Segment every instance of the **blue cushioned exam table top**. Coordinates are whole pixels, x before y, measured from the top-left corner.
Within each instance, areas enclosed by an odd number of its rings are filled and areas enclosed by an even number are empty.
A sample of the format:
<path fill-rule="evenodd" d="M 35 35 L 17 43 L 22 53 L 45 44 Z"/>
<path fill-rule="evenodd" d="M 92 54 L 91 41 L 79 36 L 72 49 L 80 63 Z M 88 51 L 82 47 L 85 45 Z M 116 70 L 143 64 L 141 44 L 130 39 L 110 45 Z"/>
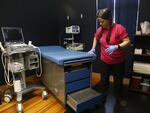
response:
<path fill-rule="evenodd" d="M 52 61 L 53 62 L 58 63 L 56 64 L 62 65 L 81 61 L 93 60 L 95 56 L 90 54 L 86 52 L 71 50 L 66 49 L 60 46 L 41 46 L 38 48 L 40 48 L 42 56 L 43 57 L 47 59 Z"/>

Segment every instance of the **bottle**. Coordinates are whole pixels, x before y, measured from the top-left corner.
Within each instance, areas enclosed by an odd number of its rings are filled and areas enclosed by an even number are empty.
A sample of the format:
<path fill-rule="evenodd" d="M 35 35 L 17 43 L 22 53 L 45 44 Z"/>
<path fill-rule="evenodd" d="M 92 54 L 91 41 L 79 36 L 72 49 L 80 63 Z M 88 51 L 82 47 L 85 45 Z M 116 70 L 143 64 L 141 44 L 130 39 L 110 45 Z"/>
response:
<path fill-rule="evenodd" d="M 19 77 L 15 77 L 15 80 L 13 81 L 14 85 L 14 92 L 20 92 L 21 90 L 21 82 Z"/>

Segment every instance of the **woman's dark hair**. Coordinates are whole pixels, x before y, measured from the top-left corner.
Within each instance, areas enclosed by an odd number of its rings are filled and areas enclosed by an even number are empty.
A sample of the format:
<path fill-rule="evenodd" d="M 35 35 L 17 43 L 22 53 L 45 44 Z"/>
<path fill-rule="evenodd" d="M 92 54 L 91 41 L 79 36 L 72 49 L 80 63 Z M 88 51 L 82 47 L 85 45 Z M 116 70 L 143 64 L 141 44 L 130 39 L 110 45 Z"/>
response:
<path fill-rule="evenodd" d="M 108 33 L 106 38 L 106 42 L 109 43 L 111 35 L 111 28 L 112 24 L 108 30 Z M 103 30 L 104 31 L 102 27 L 100 34 L 99 32 L 97 41 L 99 42 L 99 41 L 103 34 Z"/>
<path fill-rule="evenodd" d="M 106 41 L 108 44 L 111 36 L 111 31 L 112 21 L 112 17 L 111 12 L 109 8 L 103 8 L 105 9 L 101 9 L 97 10 L 96 17 L 99 18 L 106 19 L 110 19 L 111 21 L 110 25 L 111 25 L 108 30 L 109 30 L 108 34 L 106 38 Z M 104 30 L 103 29 L 102 27 L 101 31 L 98 36 L 98 42 L 102 36 Z"/>
<path fill-rule="evenodd" d="M 97 10 L 96 16 L 97 18 L 108 19 L 112 19 L 112 17 L 111 12 L 109 8 L 103 8 L 105 9 L 101 9 Z"/>

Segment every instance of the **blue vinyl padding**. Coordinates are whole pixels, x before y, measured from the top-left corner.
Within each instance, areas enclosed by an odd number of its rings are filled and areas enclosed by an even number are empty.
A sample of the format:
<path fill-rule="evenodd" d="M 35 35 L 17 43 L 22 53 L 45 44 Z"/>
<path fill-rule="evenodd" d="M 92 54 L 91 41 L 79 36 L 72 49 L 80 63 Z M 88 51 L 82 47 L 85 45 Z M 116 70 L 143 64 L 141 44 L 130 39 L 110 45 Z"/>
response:
<path fill-rule="evenodd" d="M 43 57 L 47 59 L 52 61 L 53 62 L 58 63 L 56 64 L 62 65 L 75 62 L 89 60 L 87 61 L 92 60 L 93 60 L 95 56 L 92 55 L 87 53 L 87 52 L 80 51 L 70 50 L 64 48 L 60 46 L 41 46 L 38 48 L 40 48 L 42 56 Z"/>

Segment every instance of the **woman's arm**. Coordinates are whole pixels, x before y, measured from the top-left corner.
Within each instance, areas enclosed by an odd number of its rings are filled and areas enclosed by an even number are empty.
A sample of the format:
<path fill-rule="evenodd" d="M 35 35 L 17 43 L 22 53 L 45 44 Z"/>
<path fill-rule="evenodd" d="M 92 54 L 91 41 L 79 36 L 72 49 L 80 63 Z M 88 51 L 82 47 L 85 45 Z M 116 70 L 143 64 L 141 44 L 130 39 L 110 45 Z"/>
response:
<path fill-rule="evenodd" d="M 97 44 L 96 36 L 95 38 L 94 36 L 92 48 L 95 49 Z"/>
<path fill-rule="evenodd" d="M 122 43 L 121 43 L 118 45 L 120 49 L 123 49 L 129 46 L 130 45 L 130 41 L 129 37 L 127 37 L 123 39 Z"/>

